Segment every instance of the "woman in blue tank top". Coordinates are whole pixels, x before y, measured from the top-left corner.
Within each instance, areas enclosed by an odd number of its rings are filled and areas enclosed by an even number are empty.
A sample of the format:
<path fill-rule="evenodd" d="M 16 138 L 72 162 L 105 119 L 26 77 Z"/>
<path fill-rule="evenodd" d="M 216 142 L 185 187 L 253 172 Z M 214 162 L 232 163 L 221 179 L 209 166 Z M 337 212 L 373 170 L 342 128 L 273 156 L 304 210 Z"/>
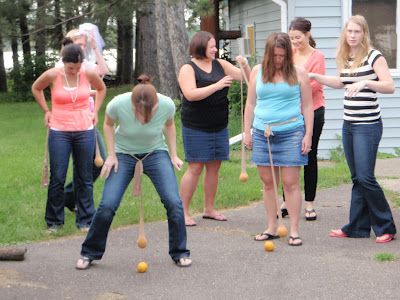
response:
<path fill-rule="evenodd" d="M 271 165 L 269 155 L 267 136 L 269 136 L 271 154 L 275 177 L 279 178 L 280 173 L 285 196 L 287 208 L 290 216 L 290 227 L 289 246 L 302 246 L 302 241 L 299 235 L 299 223 L 301 204 L 300 173 L 301 166 L 307 165 L 308 155 L 311 149 L 313 126 L 313 109 L 310 84 L 305 70 L 294 66 L 290 38 L 286 33 L 273 33 L 268 37 L 262 64 L 254 67 L 251 73 L 245 110 L 244 128 L 245 132 L 244 142 L 247 148 L 253 149 L 252 161 L 257 165 L 260 178 L 263 184 L 263 194 L 267 217 L 267 228 L 261 233 L 255 236 L 255 240 L 261 241 L 279 238 L 277 234 L 277 205 Z"/>

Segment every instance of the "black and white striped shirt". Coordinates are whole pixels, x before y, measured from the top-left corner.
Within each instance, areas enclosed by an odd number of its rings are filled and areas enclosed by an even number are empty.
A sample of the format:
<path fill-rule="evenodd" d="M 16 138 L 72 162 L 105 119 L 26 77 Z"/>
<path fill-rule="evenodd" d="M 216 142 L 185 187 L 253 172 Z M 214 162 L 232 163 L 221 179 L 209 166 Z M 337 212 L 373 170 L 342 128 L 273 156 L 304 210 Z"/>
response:
<path fill-rule="evenodd" d="M 345 91 L 344 98 L 344 120 L 354 123 L 358 123 L 362 124 L 373 123 L 379 121 L 381 117 L 380 113 L 380 109 L 375 91 L 367 88 L 364 88 L 355 95 L 357 96 L 348 97 L 347 91 Z M 374 72 L 373 65 L 378 58 L 382 56 L 380 51 L 372 49 L 365 58 L 361 66 L 350 71 L 350 69 L 343 69 L 339 76 L 344 85 L 350 84 L 364 80 L 372 80 L 379 81 L 377 74 Z M 350 66 L 353 61 L 349 61 Z"/>

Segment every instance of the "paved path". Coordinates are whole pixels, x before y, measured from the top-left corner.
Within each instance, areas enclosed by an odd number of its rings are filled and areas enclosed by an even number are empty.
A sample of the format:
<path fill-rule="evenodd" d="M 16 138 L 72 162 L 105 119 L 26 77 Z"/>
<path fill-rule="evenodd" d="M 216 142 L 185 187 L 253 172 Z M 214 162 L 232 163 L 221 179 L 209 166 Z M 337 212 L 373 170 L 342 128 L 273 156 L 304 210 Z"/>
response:
<path fill-rule="evenodd" d="M 167 222 L 145 224 L 149 245 L 143 250 L 136 248 L 137 225 L 111 231 L 105 257 L 88 271 L 76 271 L 74 267 L 84 236 L 60 239 L 54 241 L 29 244 L 26 260 L 22 262 L 0 262 L 0 299 L 284 299 L 400 299 L 400 259 L 393 262 L 378 262 L 373 258 L 377 253 L 388 252 L 400 258 L 400 239 L 388 244 L 376 244 L 372 235 L 370 239 L 336 239 L 327 237 L 330 229 L 339 227 L 348 219 L 348 207 L 351 185 L 343 185 L 336 188 L 319 191 L 317 200 L 318 222 L 301 221 L 300 227 L 304 245 L 300 247 L 289 247 L 285 238 L 276 242 L 276 251 L 267 254 L 263 249 L 263 243 L 253 241 L 252 236 L 264 228 L 264 208 L 261 202 L 247 207 L 224 211 L 229 222 L 217 222 L 196 218 L 198 226 L 188 229 L 188 247 L 192 250 L 193 265 L 189 268 L 177 268 L 167 254 Z M 400 177 L 400 159 L 378 161 L 377 174 L 379 179 Z M 143 259 L 149 263 L 148 273 L 138 274 L 135 270 L 136 264 Z M 393 209 L 396 224 L 400 224 L 399 209 Z"/>

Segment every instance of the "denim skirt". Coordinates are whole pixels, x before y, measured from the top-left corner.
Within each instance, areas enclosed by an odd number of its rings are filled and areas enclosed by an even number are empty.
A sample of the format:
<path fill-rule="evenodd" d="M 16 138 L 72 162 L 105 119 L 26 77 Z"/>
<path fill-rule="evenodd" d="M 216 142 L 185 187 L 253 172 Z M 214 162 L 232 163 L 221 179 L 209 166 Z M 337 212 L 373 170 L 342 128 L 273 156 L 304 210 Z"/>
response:
<path fill-rule="evenodd" d="M 304 126 L 301 126 L 294 129 L 280 132 L 275 132 L 269 137 L 272 157 L 273 165 L 276 166 L 288 167 L 297 166 L 303 166 L 308 164 L 308 155 L 302 155 L 301 150 L 302 142 L 305 131 Z M 270 166 L 270 162 L 267 139 L 264 135 L 264 131 L 257 129 L 253 129 L 252 140 L 253 138 L 252 162 L 258 166 Z"/>
<path fill-rule="evenodd" d="M 189 162 L 205 162 L 218 160 L 220 161 L 229 159 L 229 137 L 227 128 L 220 131 L 214 132 L 207 132 L 189 128 L 182 126 L 182 133 L 185 156 L 185 160 Z"/>

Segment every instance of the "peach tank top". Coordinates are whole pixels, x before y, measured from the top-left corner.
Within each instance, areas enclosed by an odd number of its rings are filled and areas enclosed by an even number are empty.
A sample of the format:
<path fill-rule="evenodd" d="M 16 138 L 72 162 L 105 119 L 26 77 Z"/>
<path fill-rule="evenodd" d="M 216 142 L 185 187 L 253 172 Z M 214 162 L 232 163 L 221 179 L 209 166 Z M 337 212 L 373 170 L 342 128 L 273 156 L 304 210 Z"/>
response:
<path fill-rule="evenodd" d="M 79 77 L 78 86 L 72 88 L 64 86 L 62 78 L 63 78 L 64 74 L 63 68 L 60 68 L 51 89 L 52 113 L 50 123 L 50 128 L 55 130 L 66 131 L 81 131 L 88 130 L 93 128 L 93 114 L 89 108 L 90 85 L 86 77 L 86 72 L 82 67 L 78 75 Z"/>

